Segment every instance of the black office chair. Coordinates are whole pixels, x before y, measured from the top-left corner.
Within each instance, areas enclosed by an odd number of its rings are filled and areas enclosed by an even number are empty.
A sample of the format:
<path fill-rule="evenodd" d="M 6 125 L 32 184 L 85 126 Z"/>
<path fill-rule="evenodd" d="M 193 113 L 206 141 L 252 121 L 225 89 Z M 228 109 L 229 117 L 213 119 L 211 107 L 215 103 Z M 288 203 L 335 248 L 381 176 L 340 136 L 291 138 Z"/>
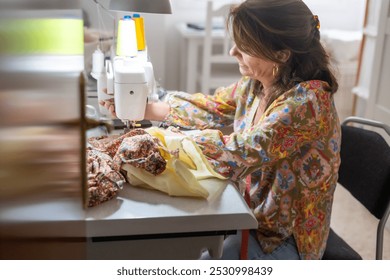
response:
<path fill-rule="evenodd" d="M 379 122 L 357 117 L 348 117 L 342 124 L 341 157 L 341 162 L 338 182 L 345 188 L 373 215 L 380 220 L 377 228 L 376 245 L 376 259 L 382 259 L 384 231 L 387 220 L 390 214 L 390 146 L 380 134 L 371 130 L 364 129 L 362 125 L 367 126 L 380 128 L 390 135 L 390 126 Z M 323 260 L 358 260 L 363 258 L 359 254 L 331 229 L 328 240 L 327 246 L 323 256 Z M 354 123 L 360 126 L 348 126 L 349 123 Z"/>

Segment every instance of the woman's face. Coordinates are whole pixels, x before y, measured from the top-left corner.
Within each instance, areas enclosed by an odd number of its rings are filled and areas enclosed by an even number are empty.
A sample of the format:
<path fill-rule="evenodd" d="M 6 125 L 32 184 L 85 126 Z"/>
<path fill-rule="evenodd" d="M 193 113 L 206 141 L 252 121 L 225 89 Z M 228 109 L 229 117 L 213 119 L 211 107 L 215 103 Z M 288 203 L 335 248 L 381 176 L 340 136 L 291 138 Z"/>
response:
<path fill-rule="evenodd" d="M 253 79 L 259 80 L 265 87 L 272 85 L 273 79 L 274 79 L 273 74 L 273 68 L 275 63 L 271 61 L 256 57 L 251 56 L 245 53 L 238 49 L 234 44 L 230 51 L 230 55 L 235 57 L 239 63 L 239 67 L 240 73 L 244 76 L 248 76 Z"/>

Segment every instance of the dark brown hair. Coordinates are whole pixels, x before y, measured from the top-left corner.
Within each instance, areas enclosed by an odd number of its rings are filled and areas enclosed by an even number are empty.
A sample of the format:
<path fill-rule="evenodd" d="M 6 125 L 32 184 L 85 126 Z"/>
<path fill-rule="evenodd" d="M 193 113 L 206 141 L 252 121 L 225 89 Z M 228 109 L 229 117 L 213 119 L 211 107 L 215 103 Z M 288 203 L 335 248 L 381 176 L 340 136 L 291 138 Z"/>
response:
<path fill-rule="evenodd" d="M 251 56 L 268 59 L 280 65 L 274 86 L 277 94 L 275 98 L 281 93 L 289 89 L 299 82 L 311 80 L 321 80 L 327 82 L 331 93 L 335 93 L 339 87 L 336 79 L 330 68 L 329 56 L 327 54 L 320 41 L 319 24 L 319 20 L 301 0 L 248 0 L 232 8 L 229 14 L 227 23 L 233 38 L 238 49 Z M 290 51 L 289 59 L 285 62 L 281 61 L 278 57 L 278 51 Z"/>

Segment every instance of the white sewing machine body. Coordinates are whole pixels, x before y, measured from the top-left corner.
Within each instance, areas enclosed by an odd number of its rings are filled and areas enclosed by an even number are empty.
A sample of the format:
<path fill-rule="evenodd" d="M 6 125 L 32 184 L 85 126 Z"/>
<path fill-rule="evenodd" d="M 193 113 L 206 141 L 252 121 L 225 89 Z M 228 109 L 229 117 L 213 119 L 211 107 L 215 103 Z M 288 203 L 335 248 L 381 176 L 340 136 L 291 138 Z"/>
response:
<path fill-rule="evenodd" d="M 158 98 L 155 92 L 155 81 L 152 63 L 147 58 L 147 51 L 139 51 L 136 57 L 115 56 L 112 64 L 110 60 L 106 60 L 107 93 L 110 95 L 114 94 L 116 116 L 123 121 L 138 121 L 143 120 L 146 107 L 147 101 L 152 102 L 157 100 Z"/>

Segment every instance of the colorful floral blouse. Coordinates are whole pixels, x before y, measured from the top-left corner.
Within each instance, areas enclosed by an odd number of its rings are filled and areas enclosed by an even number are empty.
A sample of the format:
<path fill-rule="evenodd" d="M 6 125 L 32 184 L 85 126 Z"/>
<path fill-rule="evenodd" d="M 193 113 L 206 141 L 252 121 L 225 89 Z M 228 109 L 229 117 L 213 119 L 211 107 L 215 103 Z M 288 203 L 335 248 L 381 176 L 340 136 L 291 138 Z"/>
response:
<path fill-rule="evenodd" d="M 317 80 L 301 82 L 277 98 L 268 108 L 257 123 L 253 124 L 254 117 L 260 100 L 254 93 L 254 82 L 244 77 L 238 83 L 225 88 L 218 89 L 213 96 L 178 92 L 169 96 L 170 112 L 165 121 L 169 125 L 176 125 L 186 128 L 203 130 L 195 139 L 217 172 L 238 183 L 243 182 L 247 175 L 251 175 L 250 205 L 258 221 L 257 237 L 264 252 L 271 252 L 290 236 L 294 235 L 301 259 L 320 259 L 324 252 L 329 231 L 333 196 L 338 176 L 341 130 L 332 95 L 327 89 L 327 83 Z M 234 125 L 234 133 L 225 136 L 218 130 L 207 129 Z"/>

